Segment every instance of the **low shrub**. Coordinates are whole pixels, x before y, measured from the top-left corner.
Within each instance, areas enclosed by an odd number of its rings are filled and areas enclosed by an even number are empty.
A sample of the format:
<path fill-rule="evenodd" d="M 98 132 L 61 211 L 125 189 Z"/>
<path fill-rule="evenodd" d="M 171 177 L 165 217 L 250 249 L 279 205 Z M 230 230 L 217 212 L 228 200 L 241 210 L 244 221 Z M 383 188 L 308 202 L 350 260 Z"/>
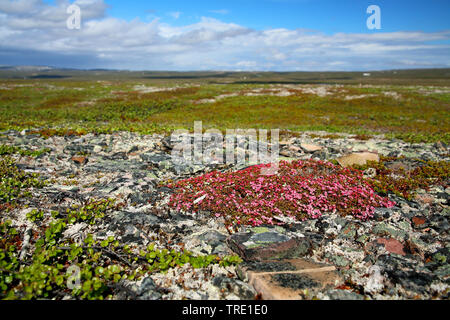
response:
<path fill-rule="evenodd" d="M 243 224 L 255 226 L 263 224 L 279 224 L 274 217 L 281 216 L 286 216 L 300 221 L 320 217 L 323 213 L 336 211 L 344 216 L 350 214 L 362 220 L 369 219 L 373 214 L 376 207 L 392 207 L 394 203 L 385 198 L 380 197 L 363 178 L 362 172 L 358 170 L 339 167 L 329 162 L 310 160 L 306 161 L 299 160 L 291 162 L 281 161 L 277 175 L 265 176 L 260 175 L 261 168 L 269 165 L 256 165 L 240 171 L 223 173 L 215 171 L 204 175 L 183 180 L 167 185 L 175 190 L 170 199 L 169 206 L 181 210 L 197 212 L 202 210 L 212 212 L 218 217 L 224 217 L 228 226 Z"/>

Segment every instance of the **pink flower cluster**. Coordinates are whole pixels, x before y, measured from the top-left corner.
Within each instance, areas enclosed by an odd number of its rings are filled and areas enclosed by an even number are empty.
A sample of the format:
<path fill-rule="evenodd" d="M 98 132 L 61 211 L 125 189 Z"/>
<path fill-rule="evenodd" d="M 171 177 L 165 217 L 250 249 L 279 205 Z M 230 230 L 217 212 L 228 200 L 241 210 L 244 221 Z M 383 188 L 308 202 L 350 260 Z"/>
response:
<path fill-rule="evenodd" d="M 301 221 L 311 218 L 317 218 L 327 212 L 337 212 L 343 215 L 351 214 L 362 220 L 366 220 L 372 217 L 376 207 L 393 207 L 395 203 L 378 195 L 374 191 L 364 180 L 361 171 L 340 167 L 328 162 L 311 160 L 304 161 L 300 160 L 291 162 L 281 161 L 277 175 L 265 176 L 260 175 L 261 168 L 268 165 L 256 165 L 240 171 L 223 173 L 216 171 L 199 176 L 179 181 L 168 186 L 175 189 L 168 205 L 174 208 L 192 212 L 205 211 L 211 212 L 218 217 L 223 216 L 226 220 L 228 225 L 235 223 L 256 226 L 263 224 L 281 224 L 275 217 L 287 217 Z"/>

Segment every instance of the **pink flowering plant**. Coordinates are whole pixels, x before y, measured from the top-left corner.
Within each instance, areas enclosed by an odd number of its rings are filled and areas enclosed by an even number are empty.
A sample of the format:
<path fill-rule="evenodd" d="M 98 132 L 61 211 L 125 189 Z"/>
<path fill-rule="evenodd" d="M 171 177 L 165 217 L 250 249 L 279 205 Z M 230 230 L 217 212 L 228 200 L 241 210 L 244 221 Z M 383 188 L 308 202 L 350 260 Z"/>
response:
<path fill-rule="evenodd" d="M 254 226 L 265 224 L 281 224 L 279 217 L 286 217 L 300 221 L 317 218 L 327 212 L 337 212 L 342 215 L 352 215 L 362 220 L 366 220 L 372 217 L 376 207 L 393 207 L 395 203 L 378 195 L 363 178 L 362 171 L 354 169 L 337 166 L 329 162 L 310 160 L 300 160 L 291 162 L 281 161 L 277 175 L 261 175 L 261 168 L 271 166 L 268 164 L 256 165 L 240 171 L 230 172 L 220 172 L 214 171 L 200 176 L 178 181 L 167 186 L 175 190 L 169 202 L 170 207 L 191 212 L 207 211 L 213 213 L 217 217 L 224 217 L 228 227 L 242 224 Z"/>

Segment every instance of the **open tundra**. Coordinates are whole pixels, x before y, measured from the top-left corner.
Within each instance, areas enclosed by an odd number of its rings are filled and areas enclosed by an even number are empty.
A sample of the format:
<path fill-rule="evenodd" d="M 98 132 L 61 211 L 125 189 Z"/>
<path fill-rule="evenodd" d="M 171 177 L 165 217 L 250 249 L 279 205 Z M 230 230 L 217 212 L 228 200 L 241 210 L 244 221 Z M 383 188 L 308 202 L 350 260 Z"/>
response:
<path fill-rule="evenodd" d="M 0 294 L 1 298 L 102 299 L 335 299 L 449 299 L 449 174 L 449 93 L 448 86 L 351 84 L 213 84 L 196 80 L 182 81 L 130 80 L 114 81 L 100 80 L 5 80 L 0 83 L 1 129 L 0 143 L 1 167 L 0 198 Z M 171 156 L 175 147 L 195 140 L 192 130 L 196 121 L 202 121 L 204 130 L 215 128 L 218 133 L 237 128 L 280 129 L 280 142 L 268 140 L 267 148 L 279 147 L 278 170 L 274 175 L 259 175 L 265 164 L 220 162 L 210 152 L 199 162 L 179 162 Z M 189 139 L 177 140 L 170 136 L 174 129 L 190 130 Z M 247 145 L 232 152 L 252 157 Z M 211 150 L 212 139 L 201 140 L 202 150 Z"/>

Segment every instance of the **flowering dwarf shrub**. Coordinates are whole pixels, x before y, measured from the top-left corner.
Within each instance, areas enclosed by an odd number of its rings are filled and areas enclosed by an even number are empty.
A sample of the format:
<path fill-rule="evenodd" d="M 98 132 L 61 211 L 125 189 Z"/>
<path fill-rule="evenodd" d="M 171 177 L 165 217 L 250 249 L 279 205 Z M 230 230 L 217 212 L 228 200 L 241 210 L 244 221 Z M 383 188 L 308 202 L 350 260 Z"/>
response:
<path fill-rule="evenodd" d="M 299 160 L 291 162 L 281 161 L 277 175 L 266 176 L 260 175 L 261 167 L 270 166 L 266 164 L 253 166 L 237 172 L 219 172 L 215 171 L 204 175 L 183 180 L 167 185 L 175 190 L 168 205 L 174 208 L 192 212 L 207 211 L 214 213 L 218 217 L 223 216 L 229 226 L 235 223 L 256 226 L 263 224 L 281 224 L 273 217 L 282 216 L 302 221 L 311 218 L 317 218 L 326 212 L 338 212 L 343 215 L 351 214 L 359 219 L 364 220 L 372 217 L 376 207 L 392 207 L 395 203 L 379 196 L 363 178 L 361 171 L 349 168 L 343 168 L 328 162 L 311 160 L 305 161 Z"/>

